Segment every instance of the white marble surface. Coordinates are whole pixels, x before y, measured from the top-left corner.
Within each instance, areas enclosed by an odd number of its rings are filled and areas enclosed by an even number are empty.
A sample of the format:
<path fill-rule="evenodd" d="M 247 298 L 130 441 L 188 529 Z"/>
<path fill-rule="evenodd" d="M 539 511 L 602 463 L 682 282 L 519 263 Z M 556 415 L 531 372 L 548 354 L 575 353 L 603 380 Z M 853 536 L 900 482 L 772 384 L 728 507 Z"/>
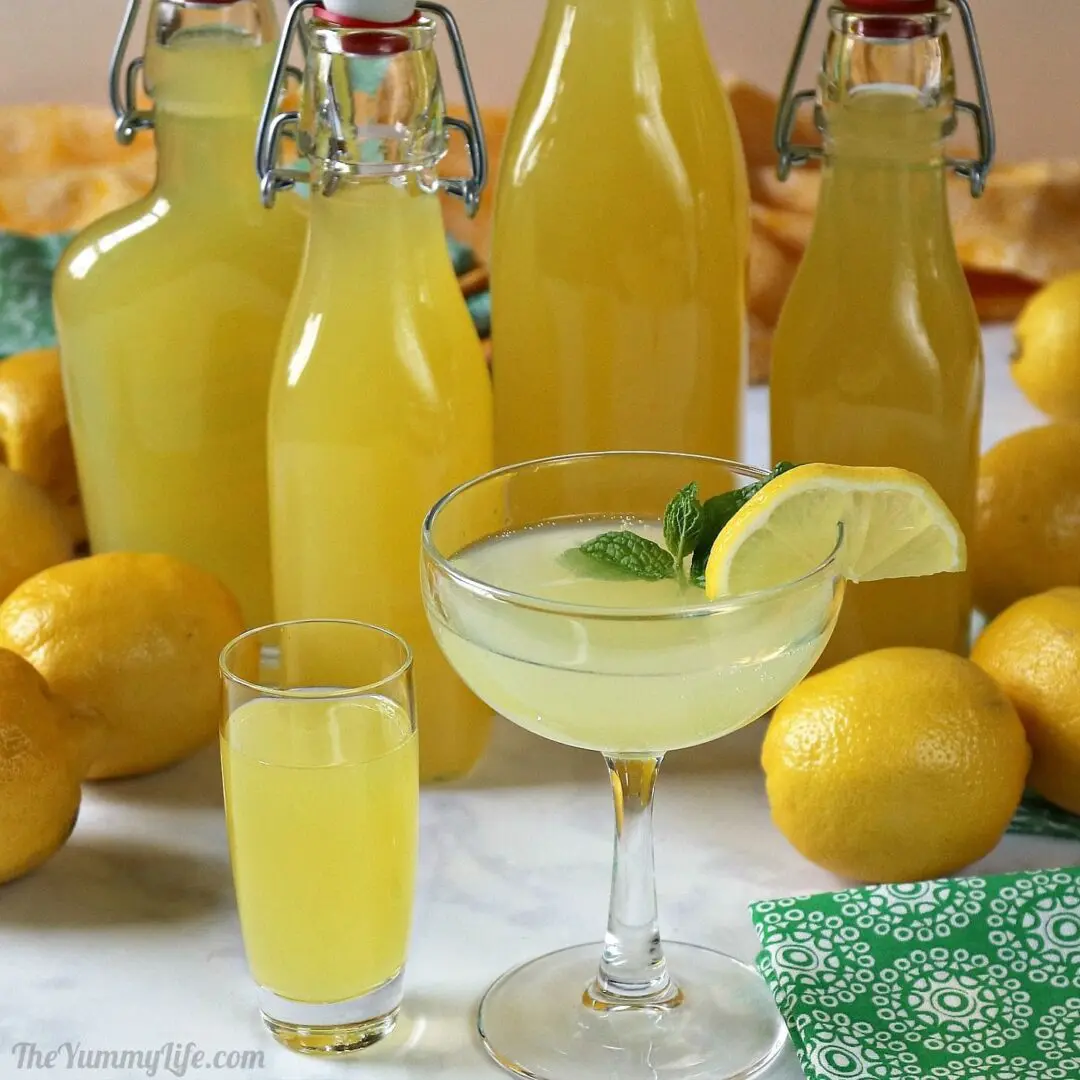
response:
<path fill-rule="evenodd" d="M 192 1044 L 209 1057 L 220 1051 L 262 1050 L 263 1066 L 250 1071 L 161 1065 L 157 1075 L 250 1076 L 263 1080 L 339 1078 L 480 1080 L 502 1074 L 488 1062 L 474 1034 L 473 1015 L 480 992 L 505 968 L 545 951 L 603 935 L 611 851 L 609 792 L 599 757 L 558 747 L 501 724 L 490 753 L 476 775 L 458 786 L 424 792 L 422 866 L 408 977 L 406 1017 L 388 1044 L 346 1062 L 304 1060 L 278 1048 L 260 1026 L 242 953 L 229 872 L 216 757 L 212 750 L 158 777 L 88 788 L 78 827 L 67 845 L 42 871 L 0 890 L 0 1077 L 67 1075 L 123 1080 L 148 1074 L 140 1069 L 69 1070 L 63 1050 L 50 1070 L 19 1069 L 18 1043 L 34 1043 L 42 1052 L 68 1044 L 89 1051 L 153 1050 L 167 1044 Z M 838 880 L 803 861 L 771 826 L 755 755 L 764 729 L 760 724 L 709 748 L 672 756 L 660 784 L 657 809 L 657 857 L 663 932 L 669 937 L 700 942 L 752 961 L 757 942 L 745 909 L 752 900 L 837 887 Z M 1006 371 L 1007 333 L 990 330 L 986 444 L 1040 420 L 1011 387 Z M 1080 844 L 1008 837 L 980 869 L 992 871 L 1078 863 Z M 765 392 L 753 392 L 748 458 L 764 464 L 767 456 Z M 773 1080 L 798 1080 L 801 1072 L 790 1054 L 769 1073 Z"/>

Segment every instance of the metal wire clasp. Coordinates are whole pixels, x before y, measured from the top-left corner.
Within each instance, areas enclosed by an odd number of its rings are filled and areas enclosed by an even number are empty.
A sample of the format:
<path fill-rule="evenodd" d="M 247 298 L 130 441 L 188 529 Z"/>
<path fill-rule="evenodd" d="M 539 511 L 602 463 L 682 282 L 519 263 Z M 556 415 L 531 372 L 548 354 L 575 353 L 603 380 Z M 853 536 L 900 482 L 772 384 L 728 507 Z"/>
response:
<path fill-rule="evenodd" d="M 110 59 L 109 76 L 109 93 L 110 103 L 116 118 L 115 130 L 116 138 L 121 145 L 129 145 L 140 131 L 154 129 L 153 111 L 137 109 L 138 84 L 145 65 L 145 58 L 141 55 L 125 63 L 137 23 L 142 0 L 128 0 L 116 42 Z M 199 0 L 171 0 L 175 7 L 199 7 Z M 303 73 L 288 65 L 287 74 L 299 83 Z"/>
<path fill-rule="evenodd" d="M 311 178 L 306 170 L 281 167 L 278 163 L 282 139 L 297 137 L 300 117 L 297 111 L 278 112 L 277 108 L 283 88 L 294 38 L 299 35 L 303 47 L 308 48 L 308 38 L 303 14 L 305 10 L 321 6 L 321 0 L 297 0 L 291 6 L 286 20 L 260 121 L 255 152 L 255 167 L 260 180 L 263 204 L 268 208 L 273 206 L 278 192 L 292 189 L 298 183 L 305 183 Z M 461 35 L 455 18 L 447 7 L 432 0 L 420 0 L 416 8 L 440 18 L 447 30 L 469 117 L 468 121 L 447 115 L 442 119 L 445 125 L 462 133 L 469 153 L 471 173 L 468 177 L 439 178 L 437 186 L 452 196 L 461 199 L 470 218 L 477 213 L 488 177 L 488 158 L 482 120 Z"/>
<path fill-rule="evenodd" d="M 950 159 L 950 165 L 957 174 L 969 180 L 972 194 L 976 199 L 984 193 L 996 153 L 996 132 L 990 93 L 970 0 L 946 0 L 958 9 L 964 29 L 978 94 L 978 104 L 960 98 L 954 102 L 956 110 L 973 117 L 979 136 L 979 156 L 974 159 Z M 806 104 L 816 102 L 816 92 L 812 90 L 797 91 L 796 86 L 820 8 L 824 0 L 811 0 L 802 25 L 781 95 L 774 138 L 775 147 L 779 155 L 777 171 L 780 180 L 787 180 L 792 168 L 823 156 L 823 148 L 794 142 L 794 132 L 800 109 Z"/>
<path fill-rule="evenodd" d="M 471 164 L 471 176 L 441 179 L 440 186 L 449 194 L 462 200 L 470 218 L 478 212 L 488 173 L 488 158 L 482 118 L 474 88 L 462 38 L 456 19 L 446 6 L 433 0 L 420 0 L 416 7 L 440 18 L 447 30 L 469 117 L 469 122 L 448 116 L 443 119 L 446 125 L 461 132 L 466 142 Z"/>
<path fill-rule="evenodd" d="M 129 145 L 140 131 L 153 129 L 153 112 L 137 109 L 136 103 L 139 79 L 145 60 L 140 55 L 125 66 L 125 61 L 137 21 L 142 0 L 128 0 L 118 36 L 110 59 L 109 78 L 109 91 L 110 103 L 116 118 L 115 130 L 116 138 L 121 145 Z"/>
<path fill-rule="evenodd" d="M 255 168 L 259 178 L 263 205 L 268 209 L 273 207 L 278 192 L 292 189 L 297 183 L 307 181 L 307 175 L 300 170 L 283 168 L 278 165 L 280 143 L 286 137 L 296 140 L 300 116 L 297 111 L 278 112 L 288 68 L 288 58 L 292 49 L 294 37 L 299 33 L 305 46 L 307 42 L 302 16 L 305 9 L 319 6 L 320 0 L 297 0 L 290 7 L 282 32 L 267 94 L 260 118 L 255 147 Z"/>

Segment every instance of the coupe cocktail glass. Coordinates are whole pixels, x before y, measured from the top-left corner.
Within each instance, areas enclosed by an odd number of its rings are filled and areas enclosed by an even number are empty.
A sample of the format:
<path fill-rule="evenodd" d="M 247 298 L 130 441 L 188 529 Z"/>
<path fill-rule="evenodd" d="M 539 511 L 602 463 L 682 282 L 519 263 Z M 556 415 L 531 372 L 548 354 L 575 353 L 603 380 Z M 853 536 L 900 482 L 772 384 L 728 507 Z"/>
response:
<path fill-rule="evenodd" d="M 603 943 L 569 948 L 527 963 L 501 977 L 486 993 L 479 1012 L 480 1033 L 492 1057 L 509 1071 L 541 1080 L 679 1080 L 753 1077 L 780 1052 L 785 1030 L 765 985 L 753 968 L 714 950 L 685 944 L 660 944 L 654 879 L 651 802 L 665 753 L 705 743 L 737 730 L 768 712 L 809 672 L 826 646 L 840 607 L 844 587 L 837 557 L 843 536 L 798 578 L 760 592 L 708 602 L 702 589 L 670 579 L 649 582 L 589 570 L 572 551 L 587 539 L 622 526 L 661 540 L 663 510 L 673 494 L 693 480 L 708 497 L 764 477 L 760 470 L 717 459 L 656 452 L 615 452 L 551 458 L 498 470 L 453 490 L 433 508 L 424 524 L 422 582 L 427 611 L 441 648 L 469 687 L 496 711 L 535 734 L 569 745 L 598 750 L 607 763 L 615 798 L 616 838 L 608 927 Z"/>

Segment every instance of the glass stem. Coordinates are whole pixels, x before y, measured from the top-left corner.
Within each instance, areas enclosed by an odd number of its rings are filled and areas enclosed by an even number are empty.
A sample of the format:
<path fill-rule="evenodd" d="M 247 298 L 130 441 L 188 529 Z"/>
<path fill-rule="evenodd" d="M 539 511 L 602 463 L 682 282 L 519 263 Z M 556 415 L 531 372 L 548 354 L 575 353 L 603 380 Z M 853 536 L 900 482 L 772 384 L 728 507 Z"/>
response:
<path fill-rule="evenodd" d="M 676 1005 L 682 996 L 668 972 L 659 936 L 653 844 L 653 794 L 663 756 L 658 757 L 617 759 L 605 757 L 614 794 L 616 833 L 608 926 L 597 978 L 585 993 L 585 1003 L 594 1008 L 633 1005 Z"/>

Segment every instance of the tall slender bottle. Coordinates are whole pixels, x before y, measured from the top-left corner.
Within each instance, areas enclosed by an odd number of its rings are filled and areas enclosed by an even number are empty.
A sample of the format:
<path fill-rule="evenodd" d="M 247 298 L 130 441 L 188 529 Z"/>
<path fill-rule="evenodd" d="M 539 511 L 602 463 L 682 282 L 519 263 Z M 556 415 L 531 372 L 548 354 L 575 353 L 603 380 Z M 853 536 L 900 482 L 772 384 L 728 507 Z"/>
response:
<path fill-rule="evenodd" d="M 158 158 L 157 182 L 148 197 L 93 224 L 69 246 L 55 276 L 54 299 L 69 417 L 92 549 L 167 552 L 217 574 L 240 598 L 249 624 L 269 621 L 271 606 L 265 436 L 266 412 L 274 351 L 299 263 L 305 227 L 302 202 L 292 197 L 273 220 L 264 214 L 251 184 L 251 153 L 279 28 L 271 0 L 155 0 L 149 8 L 145 58 L 132 62 L 124 92 L 120 72 L 140 8 L 140 0 L 130 0 L 113 62 L 112 94 L 121 142 L 145 127 L 155 130 Z M 137 112 L 132 104 L 140 70 L 154 105 L 150 113 Z"/>
<path fill-rule="evenodd" d="M 994 153 L 993 117 L 968 0 L 848 0 L 829 11 L 830 31 L 815 101 L 823 147 L 792 147 L 789 136 L 798 106 L 816 95 L 792 92 L 820 0 L 813 1 L 788 79 L 778 130 L 782 174 L 792 164 L 816 155 L 824 158 L 822 188 L 812 238 L 778 325 L 774 343 L 771 400 L 773 459 L 905 467 L 929 479 L 969 534 L 974 512 L 984 371 L 979 323 L 954 242 L 946 194 L 946 175 L 951 168 L 969 178 L 975 196 L 982 192 Z M 825 664 L 878 648 L 900 645 L 934 647 L 964 653 L 968 646 L 971 606 L 969 576 L 951 574 L 925 579 L 851 586 Z M 953 52 L 946 31 L 954 6 L 962 16 L 979 85 L 980 105 L 957 100 Z M 977 161 L 951 161 L 946 146 L 962 111 L 975 117 L 982 147 Z"/>
<path fill-rule="evenodd" d="M 614 449 L 661 449 L 738 456 L 746 365 L 745 287 L 749 237 L 749 199 L 744 157 L 729 101 L 711 63 L 695 0 L 548 0 L 542 35 L 508 132 L 496 205 L 492 267 L 493 337 L 497 459 L 503 464 L 557 453 Z"/>
<path fill-rule="evenodd" d="M 442 494 L 492 467 L 492 400 L 484 355 L 448 256 L 438 193 L 443 186 L 477 207 L 486 170 L 481 125 L 456 24 L 442 5 L 408 0 L 298 0 L 290 14 L 264 116 L 258 155 L 265 199 L 300 180 L 311 181 L 310 227 L 306 252 L 277 357 L 269 412 L 272 548 L 276 611 L 278 618 L 344 617 L 382 624 L 404 636 L 414 650 L 418 702 L 421 776 L 429 780 L 462 775 L 479 759 L 488 738 L 491 713 L 466 690 L 436 647 L 423 610 L 418 581 L 420 530 L 425 513 Z M 435 47 L 437 18 L 448 28 L 472 115 L 471 125 L 448 119 Z M 299 32 L 307 50 L 302 112 L 272 117 L 294 37 Z M 473 178 L 443 181 L 436 175 L 451 125 L 463 129 L 472 149 Z M 301 171 L 276 165 L 281 136 L 292 131 L 307 165 Z"/>

